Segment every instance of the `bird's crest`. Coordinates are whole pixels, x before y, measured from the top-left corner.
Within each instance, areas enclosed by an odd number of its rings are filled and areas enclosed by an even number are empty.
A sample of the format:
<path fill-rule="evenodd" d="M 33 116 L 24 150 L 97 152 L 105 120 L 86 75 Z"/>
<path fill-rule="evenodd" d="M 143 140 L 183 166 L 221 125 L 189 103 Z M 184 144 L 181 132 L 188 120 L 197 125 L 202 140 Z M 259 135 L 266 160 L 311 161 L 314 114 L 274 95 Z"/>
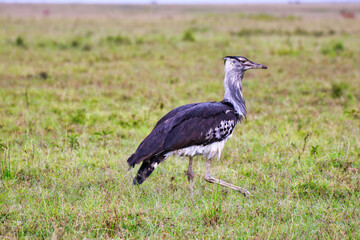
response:
<path fill-rule="evenodd" d="M 222 59 L 225 65 L 227 59 L 234 59 L 240 62 L 243 61 L 247 61 L 248 59 L 244 57 L 240 56 L 226 56 L 220 59 L 221 61 Z"/>

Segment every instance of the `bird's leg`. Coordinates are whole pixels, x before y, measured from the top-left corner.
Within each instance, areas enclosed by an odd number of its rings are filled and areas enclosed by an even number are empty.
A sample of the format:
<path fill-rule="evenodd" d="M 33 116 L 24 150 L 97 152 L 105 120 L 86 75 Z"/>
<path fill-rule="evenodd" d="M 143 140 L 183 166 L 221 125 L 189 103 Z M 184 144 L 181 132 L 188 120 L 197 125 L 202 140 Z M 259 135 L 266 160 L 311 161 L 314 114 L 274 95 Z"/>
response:
<path fill-rule="evenodd" d="M 206 164 L 205 175 L 205 179 L 207 182 L 220 184 L 220 185 L 231 188 L 242 193 L 247 197 L 248 197 L 252 196 L 248 190 L 244 188 L 240 187 L 234 185 L 212 177 L 210 173 L 211 159 L 207 159 Z"/>
<path fill-rule="evenodd" d="M 193 159 L 192 157 L 189 157 L 189 165 L 187 171 L 187 175 L 189 183 L 189 186 L 191 194 L 192 196 L 193 190 L 193 182 L 194 174 L 192 169 L 192 165 Z"/>

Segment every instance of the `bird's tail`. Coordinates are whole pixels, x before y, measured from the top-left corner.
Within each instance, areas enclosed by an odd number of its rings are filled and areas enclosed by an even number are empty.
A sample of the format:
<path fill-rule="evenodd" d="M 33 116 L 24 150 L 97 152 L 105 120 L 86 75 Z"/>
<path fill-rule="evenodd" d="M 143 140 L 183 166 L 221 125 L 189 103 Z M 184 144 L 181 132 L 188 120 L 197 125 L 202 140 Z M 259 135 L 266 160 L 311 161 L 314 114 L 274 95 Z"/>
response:
<path fill-rule="evenodd" d="M 159 164 L 165 159 L 165 156 L 163 155 L 159 155 L 143 161 L 141 166 L 138 171 L 136 177 L 134 178 L 133 185 L 139 185 L 141 184 L 148 178 L 158 165 Z"/>
<path fill-rule="evenodd" d="M 134 167 L 136 163 L 136 156 L 135 158 L 136 154 L 135 153 L 133 154 L 128 158 L 127 163 L 128 163 L 130 167 Z"/>

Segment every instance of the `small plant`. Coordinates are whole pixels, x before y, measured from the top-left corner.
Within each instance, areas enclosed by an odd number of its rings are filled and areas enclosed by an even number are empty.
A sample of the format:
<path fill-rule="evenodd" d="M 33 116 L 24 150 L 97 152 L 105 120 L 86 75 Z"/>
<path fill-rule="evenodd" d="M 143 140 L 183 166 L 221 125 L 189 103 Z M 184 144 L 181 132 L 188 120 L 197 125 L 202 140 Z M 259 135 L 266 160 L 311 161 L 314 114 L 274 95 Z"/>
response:
<path fill-rule="evenodd" d="M 101 132 L 97 132 L 93 133 L 93 135 L 100 137 L 102 141 L 103 146 L 106 146 L 107 144 L 107 138 L 111 133 L 112 135 L 113 131 L 103 130 L 99 131 Z"/>
<path fill-rule="evenodd" d="M 75 40 L 72 40 L 70 45 L 74 48 L 76 48 L 80 46 L 80 42 L 78 40 L 74 39 Z"/>
<path fill-rule="evenodd" d="M 44 72 L 40 72 L 39 75 L 39 77 L 44 80 L 48 79 L 49 75 L 48 77 L 48 73 L 43 71 Z"/>
<path fill-rule="evenodd" d="M 125 44 L 130 44 L 131 42 L 131 41 L 128 37 L 118 34 L 120 35 L 112 36 L 108 36 L 106 39 L 106 41 L 110 44 L 120 45 Z"/>
<path fill-rule="evenodd" d="M 316 158 L 319 152 L 319 145 L 315 145 L 317 146 L 311 146 L 311 151 L 310 152 L 312 156 L 313 154 L 314 158 Z"/>
<path fill-rule="evenodd" d="M 4 149 L 7 149 L 7 145 L 0 141 L 0 153 L 2 153 L 6 150 Z"/>
<path fill-rule="evenodd" d="M 348 86 L 346 83 L 333 83 L 332 85 L 331 92 L 331 96 L 334 98 L 339 98 L 344 95 L 345 90 L 349 87 Z"/>
<path fill-rule="evenodd" d="M 144 43 L 144 39 L 140 37 L 141 38 L 137 38 L 136 40 L 136 44 L 140 45 Z"/>
<path fill-rule="evenodd" d="M 85 122 L 86 115 L 85 114 L 85 110 L 83 109 L 78 109 L 71 117 L 71 122 L 75 124 L 84 124 Z"/>
<path fill-rule="evenodd" d="M 186 30 L 183 34 L 182 40 L 185 41 L 194 42 L 195 40 L 195 38 L 192 30 L 191 29 L 187 29 L 189 30 Z"/>
<path fill-rule="evenodd" d="M 4 179 L 7 178 L 11 179 L 14 175 L 12 170 L 11 170 L 10 151 L 10 147 L 0 141 L 0 179 Z"/>
<path fill-rule="evenodd" d="M 293 143 L 290 144 L 297 150 L 297 151 L 299 155 L 298 156 L 298 161 L 300 162 L 302 155 L 304 152 L 306 147 L 307 141 L 311 134 L 312 133 L 308 133 L 304 138 L 304 141 L 302 149 L 300 149 Z"/>
<path fill-rule="evenodd" d="M 344 51 L 345 49 L 344 45 L 343 45 L 342 41 L 335 41 L 337 42 L 333 42 L 323 47 L 321 51 L 323 53 L 321 54 L 327 55 L 333 57 L 334 57 L 340 54 L 339 53 Z"/>
<path fill-rule="evenodd" d="M 268 33 L 261 29 L 250 29 L 244 28 L 237 32 L 232 33 L 240 37 L 244 37 L 256 35 L 267 35 Z"/>
<path fill-rule="evenodd" d="M 25 48 L 26 47 L 25 42 L 23 38 L 24 37 L 18 36 L 15 41 L 15 45 L 20 47 L 24 47 Z"/>
<path fill-rule="evenodd" d="M 76 134 L 72 134 L 67 136 L 68 140 L 68 143 L 71 150 L 73 150 L 79 148 L 79 144 L 78 139 L 79 135 Z"/>
<path fill-rule="evenodd" d="M 360 111 L 358 109 L 352 108 L 354 109 L 347 110 L 344 112 L 346 116 L 351 117 L 355 119 L 360 119 Z"/>
<path fill-rule="evenodd" d="M 333 43 L 332 47 L 334 51 L 343 51 L 344 49 L 343 43 L 340 41 Z"/>
<path fill-rule="evenodd" d="M 169 80 L 170 85 L 171 84 L 175 84 L 179 83 L 180 79 L 179 81 L 179 78 L 175 77 L 171 77 Z"/>
<path fill-rule="evenodd" d="M 84 38 L 81 36 L 76 36 L 70 41 L 69 46 L 71 46 L 73 48 L 79 48 L 83 45 L 84 41 Z"/>

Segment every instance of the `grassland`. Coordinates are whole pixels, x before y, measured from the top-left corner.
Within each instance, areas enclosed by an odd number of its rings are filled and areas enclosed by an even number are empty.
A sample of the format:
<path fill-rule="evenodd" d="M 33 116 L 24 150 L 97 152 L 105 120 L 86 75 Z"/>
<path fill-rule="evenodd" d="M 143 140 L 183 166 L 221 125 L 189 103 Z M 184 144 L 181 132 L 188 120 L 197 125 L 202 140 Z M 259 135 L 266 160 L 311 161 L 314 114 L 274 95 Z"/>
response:
<path fill-rule="evenodd" d="M 222 239 L 360 239 L 360 131 L 360 69 L 360 19 L 341 19 L 339 11 L 344 8 L 359 13 L 360 5 L 353 5 L 215 6 L 156 6 L 0 5 L 0 238 L 49 238 L 56 239 L 93 238 L 156 239 L 177 238 Z M 246 198 L 234 191 L 206 183 L 203 179 L 205 159 L 197 158 L 194 164 L 195 182 L 194 198 L 190 198 L 186 176 L 187 159 L 168 158 L 142 186 L 134 187 L 130 184 L 137 170 L 128 171 L 126 160 L 160 117 L 173 108 L 187 103 L 223 100 L 223 65 L 218 59 L 226 55 L 243 55 L 270 68 L 265 71 L 249 71 L 244 78 L 244 93 L 248 108 L 247 121 L 239 125 L 225 147 L 221 160 L 213 162 L 213 175 L 249 189 L 255 198 Z"/>

